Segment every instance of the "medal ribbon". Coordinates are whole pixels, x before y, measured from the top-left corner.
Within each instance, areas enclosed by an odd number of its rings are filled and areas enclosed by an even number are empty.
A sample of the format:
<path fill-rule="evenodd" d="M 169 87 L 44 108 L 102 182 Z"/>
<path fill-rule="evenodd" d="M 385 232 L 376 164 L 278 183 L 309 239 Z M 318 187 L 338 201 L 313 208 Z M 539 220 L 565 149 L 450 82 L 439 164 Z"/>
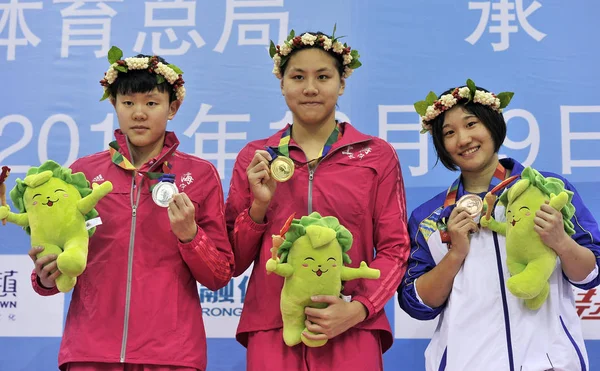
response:
<path fill-rule="evenodd" d="M 336 126 L 328 138 L 324 146 L 321 150 L 317 159 L 321 159 L 327 155 L 330 151 L 334 143 L 335 143 L 342 137 L 342 133 L 340 129 L 340 124 L 336 122 Z M 292 126 L 290 125 L 282 134 L 279 144 L 276 150 L 277 153 L 285 157 L 289 157 L 289 143 L 291 139 L 291 132 Z M 316 159 L 309 161 L 310 162 L 315 161 Z"/>
<path fill-rule="evenodd" d="M 444 208 L 437 223 L 437 225 L 443 243 L 450 243 L 450 237 L 447 228 L 446 220 L 449 216 L 453 208 L 452 206 L 456 203 L 456 199 L 459 192 L 459 188 L 461 183 L 461 177 L 459 176 L 449 188 L 444 203 Z M 495 170 L 489 186 L 488 191 L 494 190 L 501 183 L 506 179 L 507 171 L 499 161 Z"/>
<path fill-rule="evenodd" d="M 172 166 L 168 161 L 164 161 L 162 165 L 162 172 L 158 172 L 142 171 L 136 168 L 131 163 L 125 156 L 119 152 L 120 147 L 117 142 L 118 141 L 114 141 L 109 144 L 109 152 L 111 156 L 111 161 L 116 165 L 126 170 L 130 170 L 137 174 L 138 173 L 142 174 L 151 180 L 165 181 L 174 182 L 174 174 L 170 174 Z M 150 192 L 151 192 L 156 184 L 150 185 Z"/>

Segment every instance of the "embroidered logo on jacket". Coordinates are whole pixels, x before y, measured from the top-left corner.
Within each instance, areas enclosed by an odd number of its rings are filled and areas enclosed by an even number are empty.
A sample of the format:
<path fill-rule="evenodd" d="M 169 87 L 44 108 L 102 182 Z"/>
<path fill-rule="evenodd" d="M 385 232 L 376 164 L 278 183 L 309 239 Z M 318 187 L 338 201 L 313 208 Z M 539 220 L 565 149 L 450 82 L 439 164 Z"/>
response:
<path fill-rule="evenodd" d="M 102 175 L 100 174 L 99 174 L 93 178 L 92 183 L 98 183 L 103 182 L 105 181 Z"/>
<path fill-rule="evenodd" d="M 182 191 L 189 185 L 194 182 L 194 178 L 192 177 L 191 172 L 187 172 L 181 176 L 180 181 L 179 187 L 180 191 Z"/>
<path fill-rule="evenodd" d="M 341 153 L 345 155 L 350 159 L 354 159 L 357 158 L 361 160 L 367 155 L 372 152 L 372 149 L 367 145 L 365 145 L 362 149 L 353 152 L 354 146 L 351 145 L 346 147 L 346 149 Z"/>

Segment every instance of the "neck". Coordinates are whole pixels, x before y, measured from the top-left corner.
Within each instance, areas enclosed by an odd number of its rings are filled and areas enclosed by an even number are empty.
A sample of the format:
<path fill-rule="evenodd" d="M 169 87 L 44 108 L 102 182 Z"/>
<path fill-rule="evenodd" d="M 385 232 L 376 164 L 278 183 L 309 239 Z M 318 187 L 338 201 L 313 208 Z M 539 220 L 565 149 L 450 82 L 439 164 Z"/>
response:
<path fill-rule="evenodd" d="M 484 168 L 479 170 L 470 172 L 468 171 L 461 171 L 462 182 L 465 190 L 470 193 L 479 193 L 488 191 L 489 185 L 499 162 L 497 153 L 495 153 L 493 159 L 488 162 Z"/>
<path fill-rule="evenodd" d="M 336 125 L 334 117 L 332 117 L 323 123 L 318 125 L 306 125 L 295 120 L 294 121 L 292 133 L 292 137 L 297 144 L 306 152 L 310 152 L 314 148 L 318 148 L 318 152 L 322 149 L 334 129 Z"/>
<path fill-rule="evenodd" d="M 130 143 L 129 140 L 127 142 L 129 151 L 131 155 L 132 164 L 136 169 L 140 169 L 143 165 L 151 159 L 159 155 L 164 145 L 164 136 L 161 140 L 151 145 L 140 147 L 135 146 Z"/>

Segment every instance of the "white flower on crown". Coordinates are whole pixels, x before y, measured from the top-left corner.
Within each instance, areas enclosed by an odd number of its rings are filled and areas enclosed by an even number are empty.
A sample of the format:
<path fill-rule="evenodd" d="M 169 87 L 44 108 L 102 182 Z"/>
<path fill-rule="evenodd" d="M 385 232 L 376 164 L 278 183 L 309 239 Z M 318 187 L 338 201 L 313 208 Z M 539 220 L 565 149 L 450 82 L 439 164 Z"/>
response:
<path fill-rule="evenodd" d="M 309 33 L 305 33 L 301 36 L 301 40 L 304 45 L 314 45 L 315 41 L 317 40 L 317 36 L 313 35 Z"/>
<path fill-rule="evenodd" d="M 342 53 L 344 49 L 344 45 L 338 41 L 337 40 L 334 44 L 333 42 L 333 51 L 336 53 L 340 54 Z"/>
<path fill-rule="evenodd" d="M 342 77 L 345 79 L 349 77 L 350 77 L 353 72 L 353 69 L 346 66 L 345 68 L 344 66 L 344 72 Z"/>
<path fill-rule="evenodd" d="M 280 47 L 280 52 L 281 56 L 286 56 L 290 53 L 292 49 L 288 43 L 286 42 L 284 42 Z M 280 56 L 276 54 L 273 58 Z"/>
<path fill-rule="evenodd" d="M 458 95 L 462 98 L 469 98 L 470 94 L 470 91 L 468 87 L 462 87 L 458 89 Z"/>
<path fill-rule="evenodd" d="M 428 106 L 426 112 L 425 116 L 422 117 L 423 121 L 428 121 L 438 116 L 438 115 L 442 112 L 438 110 L 432 105 L 430 106 Z"/>
<path fill-rule="evenodd" d="M 440 102 L 440 103 L 449 108 L 453 106 L 457 103 L 457 99 L 451 94 L 446 94 L 442 96 L 437 100 Z"/>
<path fill-rule="evenodd" d="M 343 64 L 346 65 L 350 64 L 353 58 L 350 54 L 344 54 L 343 57 Z"/>
<path fill-rule="evenodd" d="M 500 104 L 500 100 L 493 95 L 492 93 L 483 91 L 477 90 L 473 99 L 474 102 L 477 103 L 489 106 L 494 109 L 499 109 Z"/>
<path fill-rule="evenodd" d="M 129 69 L 135 70 L 146 69 L 148 68 L 149 59 L 144 57 L 139 58 L 133 57 L 129 57 L 131 58 L 127 58 L 124 60 L 127 65 Z"/>
<path fill-rule="evenodd" d="M 333 43 L 331 39 L 325 36 L 321 36 L 323 39 L 323 46 L 324 50 L 329 51 L 332 47 Z"/>

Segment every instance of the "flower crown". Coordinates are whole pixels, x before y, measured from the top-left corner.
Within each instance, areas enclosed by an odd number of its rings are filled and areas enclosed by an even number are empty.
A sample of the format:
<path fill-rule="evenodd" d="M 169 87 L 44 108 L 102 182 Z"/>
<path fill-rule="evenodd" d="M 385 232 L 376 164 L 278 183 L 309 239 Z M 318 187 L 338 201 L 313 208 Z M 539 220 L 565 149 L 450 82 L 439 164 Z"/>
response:
<path fill-rule="evenodd" d="M 342 56 L 344 69 L 342 77 L 347 78 L 351 75 L 354 69 L 358 68 L 362 65 L 359 59 L 360 56 L 357 50 L 353 50 L 345 43 L 343 44 L 338 41 L 342 37 L 335 37 L 336 26 L 334 29 L 331 38 L 323 34 L 314 35 L 307 32 L 297 37 L 292 29 L 286 40 L 280 45 L 276 45 L 271 40 L 269 51 L 270 55 L 274 62 L 273 74 L 280 79 L 282 78 L 281 69 L 288 61 L 290 54 L 293 50 L 301 49 L 307 47 L 318 47 L 328 52 L 340 55 Z"/>
<path fill-rule="evenodd" d="M 431 132 L 431 126 L 430 122 L 438 116 L 460 102 L 472 102 L 487 106 L 500 113 L 510 102 L 514 94 L 513 92 L 503 92 L 496 95 L 494 93 L 478 90 L 474 82 L 470 79 L 468 79 L 465 86 L 455 88 L 452 92 L 439 97 L 432 91 L 428 94 L 425 100 L 419 101 L 414 104 L 415 109 L 421 118 L 422 129 L 420 133 Z"/>
<path fill-rule="evenodd" d="M 146 70 L 150 73 L 156 73 L 157 85 L 166 81 L 171 85 L 176 94 L 177 100 L 183 102 L 186 91 L 183 85 L 185 83 L 182 77 L 183 71 L 173 64 L 164 64 L 158 60 L 158 56 L 146 57 L 133 57 L 122 60 L 123 53 L 117 46 L 112 46 L 108 53 L 108 61 L 111 64 L 100 83 L 104 88 L 104 94 L 100 100 L 102 101 L 110 96 L 109 87 L 117 78 L 119 72 L 127 73 L 130 70 Z"/>

